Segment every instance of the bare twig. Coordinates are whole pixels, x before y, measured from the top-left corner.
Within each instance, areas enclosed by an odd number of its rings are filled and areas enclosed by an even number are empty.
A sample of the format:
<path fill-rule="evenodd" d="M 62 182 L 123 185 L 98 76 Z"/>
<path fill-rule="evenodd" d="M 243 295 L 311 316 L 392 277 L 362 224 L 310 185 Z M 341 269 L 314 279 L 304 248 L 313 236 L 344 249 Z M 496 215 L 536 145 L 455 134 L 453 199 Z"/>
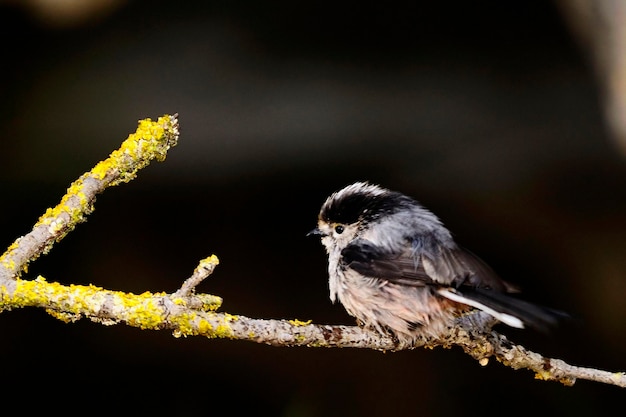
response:
<path fill-rule="evenodd" d="M 195 269 L 191 277 L 186 280 L 178 291 L 172 295 L 175 297 L 189 297 L 194 291 L 196 286 L 212 273 L 215 268 L 219 263 L 218 259 L 214 254 L 211 257 L 203 259 Z"/>

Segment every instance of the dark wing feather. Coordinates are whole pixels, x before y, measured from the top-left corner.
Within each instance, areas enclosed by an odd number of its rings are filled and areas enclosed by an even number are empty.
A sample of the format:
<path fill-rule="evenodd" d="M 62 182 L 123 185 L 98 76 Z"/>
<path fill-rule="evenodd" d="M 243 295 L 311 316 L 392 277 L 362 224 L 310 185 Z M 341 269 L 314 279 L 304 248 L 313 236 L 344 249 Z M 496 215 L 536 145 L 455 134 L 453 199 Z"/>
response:
<path fill-rule="evenodd" d="M 426 270 L 432 275 L 434 280 L 439 282 L 457 287 L 464 286 L 479 288 L 489 289 L 497 291 L 512 292 L 517 291 L 514 287 L 500 278 L 491 267 L 471 252 L 463 248 L 457 246 L 452 248 L 440 247 L 438 250 L 438 255 L 433 258 L 428 256 L 423 256 L 423 260 Z"/>
<path fill-rule="evenodd" d="M 412 255 L 410 250 L 396 253 L 385 250 L 364 239 L 357 239 L 342 250 L 342 259 L 345 266 L 354 270 L 367 277 L 375 278 L 409 286 L 423 286 L 434 283 L 432 279 L 425 271 L 419 260 Z"/>
<path fill-rule="evenodd" d="M 499 291 L 510 291 L 514 288 L 501 280 L 489 266 L 470 252 L 458 247 L 450 248 L 430 244 L 428 254 L 424 249 L 424 242 L 408 243 L 402 251 L 392 252 L 383 249 L 364 239 L 358 239 L 342 250 L 342 257 L 346 266 L 366 276 L 409 286 L 420 286 L 436 284 L 458 287 L 465 285 L 476 287 L 493 289 Z"/>

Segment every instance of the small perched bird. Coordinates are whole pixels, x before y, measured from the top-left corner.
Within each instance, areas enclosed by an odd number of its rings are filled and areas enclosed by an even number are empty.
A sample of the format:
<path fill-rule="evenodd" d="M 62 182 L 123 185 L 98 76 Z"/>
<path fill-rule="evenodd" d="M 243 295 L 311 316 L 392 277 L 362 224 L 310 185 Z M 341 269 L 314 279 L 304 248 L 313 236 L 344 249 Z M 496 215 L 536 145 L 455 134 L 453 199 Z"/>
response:
<path fill-rule="evenodd" d="M 509 294 L 516 291 L 514 287 L 499 278 L 491 268 L 476 256 L 456 244 L 448 230 L 434 214 L 406 195 L 364 182 L 356 182 L 332 194 L 322 205 L 318 218 L 318 226 L 308 234 L 320 236 L 328 255 L 328 262 L 330 298 L 334 302 L 338 299 L 350 315 L 354 316 L 361 325 L 395 337 L 401 344 L 410 344 L 421 334 L 437 336 L 458 317 L 478 309 L 515 328 L 533 327 L 544 328 L 554 324 L 562 313 L 521 300 Z"/>

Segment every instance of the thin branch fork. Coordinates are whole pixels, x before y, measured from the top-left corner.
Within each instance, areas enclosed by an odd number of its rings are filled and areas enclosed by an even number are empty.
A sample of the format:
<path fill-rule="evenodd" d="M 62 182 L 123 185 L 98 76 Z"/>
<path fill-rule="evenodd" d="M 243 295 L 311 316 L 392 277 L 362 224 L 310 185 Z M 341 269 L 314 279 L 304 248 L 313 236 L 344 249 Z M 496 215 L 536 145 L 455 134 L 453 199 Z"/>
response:
<path fill-rule="evenodd" d="M 164 115 L 154 122 L 149 119 L 140 121 L 137 131 L 124 141 L 121 147 L 72 184 L 58 205 L 46 211 L 28 234 L 17 239 L 0 258 L 0 311 L 24 307 L 39 307 L 60 320 L 71 322 L 84 317 L 105 325 L 122 323 L 143 329 L 172 331 L 174 336 L 198 336 L 244 340 L 276 346 L 345 347 L 392 351 L 410 348 L 460 346 L 465 352 L 485 366 L 491 357 L 514 369 L 530 369 L 538 379 L 557 381 L 569 386 L 579 379 L 626 387 L 626 374 L 573 366 L 559 359 L 546 358 L 511 342 L 504 336 L 492 330 L 493 320 L 480 312 L 461 318 L 443 334 L 436 338 L 423 337 L 411 346 L 400 346 L 391 338 L 360 327 L 313 324 L 308 321 L 256 319 L 217 311 L 222 301 L 220 297 L 195 292 L 196 286 L 211 274 L 220 261 L 213 255 L 202 260 L 189 278 L 173 293 L 149 293 L 135 294 L 109 290 L 94 286 L 66 285 L 48 281 L 41 276 L 29 281 L 19 277 L 29 263 L 48 251 L 92 211 L 96 196 L 107 188 L 133 179 L 138 171 L 154 160 L 163 161 L 169 148 L 176 145 L 179 133 L 177 116 Z"/>

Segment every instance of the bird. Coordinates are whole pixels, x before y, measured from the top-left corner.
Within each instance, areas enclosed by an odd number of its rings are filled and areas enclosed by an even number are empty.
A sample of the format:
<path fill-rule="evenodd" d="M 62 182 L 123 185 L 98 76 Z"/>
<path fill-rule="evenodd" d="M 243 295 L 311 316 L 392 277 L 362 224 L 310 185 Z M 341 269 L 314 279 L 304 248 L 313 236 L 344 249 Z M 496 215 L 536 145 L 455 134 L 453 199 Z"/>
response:
<path fill-rule="evenodd" d="M 411 345 L 421 336 L 438 337 L 460 317 L 480 310 L 508 326 L 519 329 L 529 327 L 544 330 L 555 325 L 565 313 L 517 298 L 517 287 L 501 279 L 492 268 L 471 252 L 458 245 L 450 232 L 438 217 L 411 197 L 368 182 L 355 182 L 331 194 L 321 206 L 316 227 L 308 235 L 319 236 L 328 256 L 329 293 L 332 303 L 339 301 L 360 326 L 391 337 L 403 345 Z"/>

